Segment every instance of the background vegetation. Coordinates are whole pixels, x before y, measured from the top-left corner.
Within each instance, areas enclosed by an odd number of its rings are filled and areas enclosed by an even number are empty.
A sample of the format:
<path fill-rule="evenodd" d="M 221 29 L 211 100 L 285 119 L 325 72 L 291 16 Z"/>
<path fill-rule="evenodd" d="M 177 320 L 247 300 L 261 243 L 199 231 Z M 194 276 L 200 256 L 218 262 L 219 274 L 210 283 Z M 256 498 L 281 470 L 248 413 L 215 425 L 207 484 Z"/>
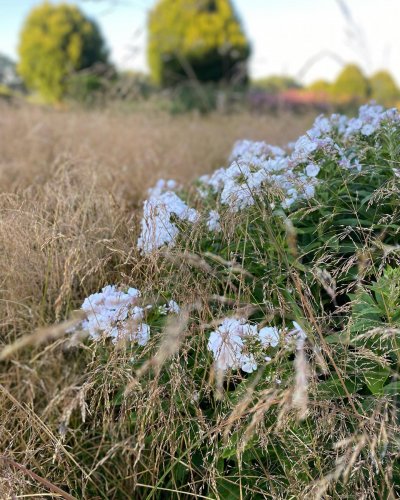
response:
<path fill-rule="evenodd" d="M 95 64 L 107 62 L 107 51 L 98 27 L 93 21 L 86 18 L 76 6 L 66 4 L 54 5 L 48 3 L 44 4 L 34 8 L 28 17 L 22 29 L 19 50 L 20 59 L 18 69 L 27 87 L 37 91 L 47 100 L 51 102 L 58 102 L 65 96 L 68 85 L 68 80 L 74 72 L 94 66 Z"/>
<path fill-rule="evenodd" d="M 373 99 L 386 106 L 397 106 L 400 96 L 396 82 L 387 71 L 379 71 L 369 77 L 354 63 L 342 68 L 334 82 L 318 81 L 305 86 L 291 75 L 273 75 L 253 81 L 248 80 L 247 63 L 251 49 L 237 14 L 230 0 L 179 0 L 159 0 L 150 14 L 148 20 L 148 58 L 151 75 L 145 75 L 118 71 L 109 64 L 105 42 L 96 24 L 85 16 L 77 7 L 68 4 L 54 5 L 47 3 L 35 8 L 28 17 L 22 30 L 20 44 L 20 59 L 17 65 L 5 57 L 0 60 L 0 75 L 1 95 L 8 98 L 19 97 L 24 89 L 20 77 L 30 94 L 26 99 L 52 103 L 96 107 L 118 102 L 128 104 L 131 109 L 146 106 L 178 113 L 196 110 L 203 112 L 213 111 L 230 112 L 241 109 L 259 112 L 274 112 L 284 109 L 296 112 L 346 110 L 353 111 L 363 102 Z"/>
<path fill-rule="evenodd" d="M 183 80 L 214 81 L 220 81 L 241 83 L 247 80 L 247 69 L 246 62 L 250 53 L 250 47 L 230 0 L 161 0 L 151 12 L 149 18 L 149 27 L 148 57 L 152 77 L 155 83 L 164 86 L 178 83 Z"/>

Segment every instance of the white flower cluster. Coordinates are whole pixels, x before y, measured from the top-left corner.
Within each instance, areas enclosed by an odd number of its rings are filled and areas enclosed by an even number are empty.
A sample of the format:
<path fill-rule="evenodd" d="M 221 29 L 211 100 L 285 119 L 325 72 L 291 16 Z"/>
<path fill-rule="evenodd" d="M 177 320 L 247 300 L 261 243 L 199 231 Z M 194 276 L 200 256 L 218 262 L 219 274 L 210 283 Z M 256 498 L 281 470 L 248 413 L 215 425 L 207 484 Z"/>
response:
<path fill-rule="evenodd" d="M 357 134 L 360 134 L 365 136 L 369 136 L 376 132 L 382 124 L 384 122 L 400 122 L 400 116 L 396 108 L 385 110 L 381 105 L 374 105 L 368 104 L 360 107 L 358 117 L 350 119 L 343 117 L 337 118 L 341 124 L 339 131 L 341 133 L 347 138 Z M 337 120 L 336 115 L 335 118 Z"/>
<path fill-rule="evenodd" d="M 208 230 L 213 232 L 217 232 L 221 231 L 220 218 L 220 214 L 215 210 L 211 210 L 208 217 L 207 222 L 207 226 Z"/>
<path fill-rule="evenodd" d="M 297 202 L 313 198 L 321 171 L 326 168 L 320 152 L 324 152 L 342 168 L 361 171 L 362 166 L 354 150 L 354 137 L 361 135 L 367 137 L 376 132 L 383 123 L 400 123 L 400 115 L 396 109 L 385 110 L 382 106 L 369 104 L 361 107 L 358 116 L 350 119 L 342 115 L 334 114 L 329 118 L 322 116 L 317 117 L 312 127 L 294 143 L 287 146 L 285 150 L 267 143 L 245 140 L 236 142 L 230 156 L 230 166 L 226 168 L 219 168 L 213 174 L 200 177 L 198 191 L 202 198 L 212 195 L 222 205 L 226 206 L 229 211 L 238 212 L 253 205 L 265 186 L 278 190 L 283 195 L 282 208 L 288 209 Z M 179 231 L 176 220 L 194 222 L 199 218 L 198 212 L 190 207 L 172 191 L 178 188 L 175 181 L 160 180 L 155 187 L 149 190 L 149 198 L 145 202 L 138 247 L 145 253 L 149 253 L 165 244 L 171 246 L 175 244 Z M 205 222 L 209 231 L 217 232 L 221 229 L 219 212 L 211 209 Z"/>
<path fill-rule="evenodd" d="M 230 159 L 232 163 L 228 168 L 220 168 L 210 175 L 200 177 L 199 182 L 209 187 L 214 194 L 218 194 L 221 204 L 227 205 L 230 210 L 237 212 L 255 203 L 255 197 L 260 193 L 262 186 L 267 185 L 280 189 L 284 194 L 283 207 L 288 208 L 298 200 L 313 198 L 322 166 L 318 160 L 318 152 L 330 153 L 343 168 L 355 168 L 361 171 L 361 164 L 351 151 L 346 149 L 347 142 L 351 146 L 351 138 L 356 134 L 368 136 L 377 131 L 383 122 L 400 122 L 400 116 L 396 109 L 386 110 L 379 105 L 366 105 L 361 107 L 357 118 L 350 119 L 345 116 L 334 114 L 329 118 L 322 116 L 317 117 L 312 127 L 294 143 L 287 146 L 287 154 L 283 149 L 271 146 L 263 142 L 241 141 L 235 144 Z M 201 189 L 205 196 L 207 191 Z"/>
<path fill-rule="evenodd" d="M 86 314 L 86 318 L 82 323 L 82 329 L 87 331 L 92 338 L 99 340 L 103 335 L 117 341 L 122 338 L 126 338 L 132 341 L 137 341 L 139 345 L 145 345 L 148 341 L 150 337 L 150 328 L 143 320 L 145 311 L 149 306 L 143 308 L 136 305 L 141 293 L 135 288 L 129 288 L 126 294 L 113 285 L 109 285 L 103 288 L 101 292 L 92 294 L 84 300 L 81 308 Z"/>
<path fill-rule="evenodd" d="M 143 213 L 141 224 L 141 233 L 137 243 L 139 248 L 145 253 L 150 253 L 159 248 L 165 244 L 173 246 L 179 233 L 179 229 L 173 218 L 183 221 L 195 222 L 199 216 L 196 210 L 189 207 L 177 194 L 170 190 L 164 190 L 175 181 L 168 181 L 168 184 L 161 180 L 155 187 L 150 190 L 150 197 L 144 202 Z"/>
<path fill-rule="evenodd" d="M 244 371 L 250 373 L 257 369 L 257 364 L 253 355 L 244 353 L 246 337 L 255 337 L 257 334 L 257 327 L 248 323 L 243 319 L 236 319 L 226 318 L 217 329 L 211 333 L 208 343 L 208 348 L 213 354 L 215 361 L 216 369 L 223 371 L 229 368 L 234 369 L 240 368 Z"/>
<path fill-rule="evenodd" d="M 258 156 L 251 156 L 253 148 L 250 141 L 245 141 L 240 144 L 241 157 L 238 153 L 238 147 L 235 145 L 236 154 L 232 156 L 236 158 L 228 169 L 221 168 L 209 176 L 201 176 L 200 182 L 210 187 L 213 193 L 219 194 L 221 204 L 226 205 L 232 212 L 237 212 L 255 203 L 255 198 L 259 193 L 262 186 L 266 184 L 279 189 L 285 193 L 284 206 L 289 207 L 298 198 L 309 198 L 314 195 L 317 175 L 319 171 L 317 165 L 310 165 L 301 171 L 294 170 L 297 163 L 293 164 L 292 158 L 288 156 L 279 148 L 273 148 L 266 144 L 264 149 L 257 145 Z M 300 146 L 295 150 L 298 155 Z M 260 156 L 263 150 L 266 156 Z"/>
<path fill-rule="evenodd" d="M 155 198 L 160 196 L 164 193 L 168 191 L 176 191 L 179 187 L 178 183 L 174 180 L 170 179 L 170 180 L 159 179 L 154 186 L 148 189 L 148 197 L 151 198 Z"/>
<path fill-rule="evenodd" d="M 81 308 L 86 314 L 86 319 L 82 321 L 81 329 L 87 332 L 93 339 L 98 340 L 104 337 L 109 337 L 113 339 L 113 342 L 123 339 L 136 342 L 142 346 L 146 345 L 150 338 L 150 326 L 143 321 L 147 310 L 151 309 L 154 306 L 150 305 L 142 307 L 137 304 L 141 295 L 139 290 L 135 288 L 129 288 L 127 292 L 123 292 L 113 285 L 109 285 L 103 288 L 101 292 L 92 294 L 84 300 Z M 178 314 L 181 310 L 175 301 L 171 300 L 165 307 L 164 305 L 165 313 Z"/>
<path fill-rule="evenodd" d="M 269 347 L 276 347 L 283 339 L 286 346 L 294 342 L 298 345 L 300 342 L 304 342 L 306 335 L 304 331 L 297 322 L 293 322 L 293 329 L 289 331 L 285 329 L 279 329 L 275 327 L 265 327 L 259 330 L 257 326 L 249 323 L 244 319 L 225 318 L 216 330 L 211 333 L 208 342 L 208 349 L 212 352 L 217 370 L 224 371 L 228 369 L 240 369 L 245 372 L 250 373 L 258 369 L 255 352 L 250 352 L 252 348 L 252 344 L 251 340 L 258 342 L 263 350 Z M 269 361 L 272 359 L 268 356 L 263 356 L 264 361 Z"/>
<path fill-rule="evenodd" d="M 160 315 L 167 315 L 168 313 L 175 314 L 179 314 L 180 312 L 180 308 L 178 304 L 173 300 L 171 300 L 165 305 L 159 306 L 158 310 Z"/>
<path fill-rule="evenodd" d="M 279 147 L 270 145 L 262 141 L 241 140 L 236 142 L 232 150 L 229 160 L 231 163 L 240 159 L 245 162 L 252 163 L 257 158 L 261 159 L 268 157 L 277 157 L 284 156 L 285 153 L 284 150 Z"/>

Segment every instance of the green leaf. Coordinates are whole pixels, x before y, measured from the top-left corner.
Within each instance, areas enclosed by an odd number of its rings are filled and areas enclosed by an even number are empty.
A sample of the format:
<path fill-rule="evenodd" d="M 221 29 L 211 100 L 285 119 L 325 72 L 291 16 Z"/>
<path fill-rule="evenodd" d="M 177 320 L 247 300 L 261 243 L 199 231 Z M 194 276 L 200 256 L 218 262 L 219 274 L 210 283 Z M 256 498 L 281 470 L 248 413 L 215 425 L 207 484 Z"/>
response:
<path fill-rule="evenodd" d="M 221 477 L 216 480 L 217 488 L 218 495 L 220 499 L 229 500 L 238 500 L 242 498 L 241 493 L 240 486 L 233 481 L 228 478 Z"/>
<path fill-rule="evenodd" d="M 395 381 L 397 382 L 393 382 L 387 385 L 383 388 L 383 393 L 387 395 L 400 395 L 400 381 Z"/>
<path fill-rule="evenodd" d="M 359 380 L 355 381 L 354 380 L 344 379 L 344 388 L 342 382 L 337 375 L 333 375 L 329 380 L 322 382 L 318 383 L 318 400 L 324 400 L 340 398 L 347 397 L 347 394 L 353 394 L 362 388 L 362 384 Z"/>
<path fill-rule="evenodd" d="M 383 368 L 380 370 L 367 371 L 364 376 L 367 385 L 372 394 L 376 395 L 384 393 L 383 392 L 384 385 L 390 374 L 390 368 Z"/>
<path fill-rule="evenodd" d="M 325 342 L 329 344 L 335 345 L 336 344 L 345 345 L 349 345 L 351 342 L 350 336 L 348 332 L 344 331 L 332 334 L 326 337 L 325 338 Z"/>

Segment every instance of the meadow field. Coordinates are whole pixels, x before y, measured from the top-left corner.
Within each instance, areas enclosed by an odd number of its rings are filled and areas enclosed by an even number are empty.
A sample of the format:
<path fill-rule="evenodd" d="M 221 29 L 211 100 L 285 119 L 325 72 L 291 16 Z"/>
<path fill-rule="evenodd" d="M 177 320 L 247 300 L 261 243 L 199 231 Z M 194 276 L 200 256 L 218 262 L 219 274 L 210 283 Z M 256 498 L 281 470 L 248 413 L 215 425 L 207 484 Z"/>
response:
<path fill-rule="evenodd" d="M 264 498 L 359 499 L 399 497 L 398 409 L 400 344 L 399 202 L 400 118 L 396 111 L 365 105 L 357 118 L 317 118 L 313 115 L 189 114 L 173 116 L 160 112 L 91 111 L 2 104 L 0 119 L 0 498 L 134 499 L 260 499 Z"/>
<path fill-rule="evenodd" d="M 265 140 L 282 145 L 295 138 L 312 123 L 313 115 L 294 118 L 291 114 L 269 117 L 246 114 L 200 116 L 188 115 L 173 117 L 166 113 L 127 113 L 112 111 L 53 110 L 34 106 L 0 104 L 0 245 L 2 257 L 0 261 L 0 293 L 1 343 L 2 347 L 53 323 L 68 318 L 71 311 L 79 308 L 85 296 L 115 281 L 135 282 L 151 280 L 151 275 L 144 277 L 134 272 L 140 258 L 134 249 L 138 233 L 137 224 L 148 189 L 161 177 L 186 182 L 225 164 L 234 142 L 244 137 L 254 140 Z M 61 413 L 67 411 L 77 389 L 82 373 L 71 375 L 78 360 L 75 353 L 64 362 L 63 341 L 58 341 L 43 353 L 43 348 L 19 352 L 8 362 L 1 362 L 1 449 L 4 454 L 10 453 L 21 465 L 35 463 L 43 477 L 48 477 L 47 462 L 55 451 L 54 444 L 61 441 L 57 431 L 57 418 L 51 408 L 54 404 Z M 19 491 L 47 491 L 30 477 L 0 463 L 0 497 L 4 498 Z M 60 476 L 62 483 L 71 473 L 67 466 Z M 51 423 L 46 420 L 49 411 Z"/>
<path fill-rule="evenodd" d="M 0 499 L 132 500 L 396 500 L 400 495 L 400 96 L 396 22 L 400 15 L 399 2 L 366 0 L 252 2 L 241 0 L 6 0 L 0 4 L 0 168 Z"/>

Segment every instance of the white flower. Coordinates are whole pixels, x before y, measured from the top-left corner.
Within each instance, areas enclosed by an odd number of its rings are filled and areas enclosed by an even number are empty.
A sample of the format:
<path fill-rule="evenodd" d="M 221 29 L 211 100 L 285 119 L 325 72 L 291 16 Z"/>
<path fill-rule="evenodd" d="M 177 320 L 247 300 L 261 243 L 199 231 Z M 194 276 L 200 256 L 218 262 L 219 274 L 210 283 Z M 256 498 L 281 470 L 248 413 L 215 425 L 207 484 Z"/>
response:
<path fill-rule="evenodd" d="M 216 366 L 218 369 L 223 371 L 229 368 L 235 368 L 238 366 L 242 351 L 242 350 L 244 344 L 239 334 L 232 334 L 229 330 L 225 330 L 222 325 L 219 329 L 211 333 L 208 343 L 208 349 L 213 352 Z"/>
<path fill-rule="evenodd" d="M 304 345 L 304 341 L 306 340 L 307 336 L 305 332 L 299 324 L 295 321 L 293 321 L 293 325 L 294 329 L 290 332 L 289 333 L 290 337 L 295 339 L 296 343 L 296 348 L 299 349 Z"/>
<path fill-rule="evenodd" d="M 221 191 L 224 185 L 226 177 L 226 169 L 224 168 L 218 168 L 211 176 L 209 175 L 205 175 L 199 178 L 200 182 L 207 185 L 211 187 L 214 192 L 216 193 Z"/>
<path fill-rule="evenodd" d="M 303 187 L 304 195 L 306 199 L 310 199 L 314 197 L 315 195 L 315 186 L 312 184 L 305 184 L 307 185 L 303 185 Z"/>
<path fill-rule="evenodd" d="M 139 290 L 131 287 L 131 288 L 128 289 L 127 294 L 131 296 L 133 298 L 137 298 L 141 296 L 141 294 Z"/>
<path fill-rule="evenodd" d="M 320 167 L 318 165 L 311 163 L 306 167 L 306 173 L 308 177 L 316 177 L 320 171 Z"/>
<path fill-rule="evenodd" d="M 82 321 L 81 328 L 86 331 L 93 339 L 98 340 L 103 336 L 110 337 L 115 341 L 122 339 L 127 339 L 133 341 L 137 341 L 139 345 L 143 345 L 148 341 L 150 334 L 150 327 L 142 322 L 144 316 L 144 312 L 149 306 L 145 308 L 136 305 L 137 300 L 140 296 L 139 290 L 130 287 L 126 294 L 113 285 L 108 285 L 102 289 L 101 293 L 96 293 L 91 295 L 85 299 L 81 307 L 86 314 L 86 319 Z"/>
<path fill-rule="evenodd" d="M 244 372 L 249 373 L 251 373 L 256 370 L 258 366 L 255 360 L 253 355 L 242 355 L 241 360 L 241 368 Z"/>
<path fill-rule="evenodd" d="M 362 127 L 361 132 L 362 134 L 367 136 L 372 135 L 375 131 L 375 127 L 371 124 L 366 124 Z"/>
<path fill-rule="evenodd" d="M 332 131 L 332 126 L 328 118 L 327 118 L 322 115 L 321 115 L 316 118 L 312 127 L 307 133 L 310 137 L 317 138 L 321 137 L 322 135 L 327 134 Z"/>
<path fill-rule="evenodd" d="M 167 308 L 168 308 L 168 312 L 172 314 L 179 314 L 180 312 L 180 308 L 178 304 L 173 300 L 169 300 Z"/>
<path fill-rule="evenodd" d="M 134 335 L 135 339 L 141 347 L 147 344 L 150 338 L 150 326 L 144 323 L 141 323 L 138 327 Z"/>
<path fill-rule="evenodd" d="M 282 149 L 276 146 L 272 146 L 264 142 L 260 141 L 259 142 L 247 140 L 242 140 L 236 142 L 233 148 L 232 152 L 230 156 L 230 161 L 233 162 L 237 160 L 244 160 L 251 163 L 258 159 L 266 159 L 270 157 L 277 157 L 282 156 L 286 153 Z"/>
<path fill-rule="evenodd" d="M 244 353 L 243 348 L 245 347 L 244 340 L 249 336 L 253 336 L 257 335 L 257 329 L 256 325 L 251 325 L 243 319 L 226 318 L 220 325 L 217 330 L 213 331 L 210 335 L 208 343 L 208 348 L 213 354 L 217 370 L 225 371 L 230 368 L 235 369 L 239 368 L 249 373 L 258 368 L 253 355 Z"/>
<path fill-rule="evenodd" d="M 268 347 L 268 346 L 275 347 L 279 344 L 280 337 L 280 333 L 277 327 L 263 327 L 258 333 L 259 338 L 263 346 Z"/>
<path fill-rule="evenodd" d="M 151 198 L 159 197 L 162 194 L 167 191 L 172 191 L 178 189 L 179 186 L 175 180 L 169 180 L 159 179 L 153 188 L 148 189 L 148 197 Z"/>
<path fill-rule="evenodd" d="M 174 216 L 182 221 L 194 222 L 198 219 L 198 215 L 197 211 L 191 208 L 173 192 L 168 191 L 159 196 L 152 197 L 144 202 L 143 217 L 141 223 L 142 230 L 138 242 L 138 247 L 145 253 L 150 253 L 165 244 L 173 246 L 179 233 L 179 229 L 177 225 L 171 221 L 171 217 Z"/>
<path fill-rule="evenodd" d="M 288 208 L 294 203 L 295 203 L 298 197 L 298 193 L 296 189 L 294 188 L 290 188 L 287 192 L 288 197 L 282 202 L 282 207 L 284 208 Z"/>
<path fill-rule="evenodd" d="M 167 305 L 164 304 L 158 307 L 158 313 L 163 316 L 167 315 L 168 311 Z"/>
<path fill-rule="evenodd" d="M 220 218 L 220 217 L 219 213 L 215 210 L 211 210 L 208 217 L 207 222 L 207 226 L 208 230 L 213 232 L 217 232 L 221 231 Z"/>
<path fill-rule="evenodd" d="M 180 308 L 178 304 L 173 300 L 171 300 L 166 304 L 162 305 L 158 307 L 158 310 L 159 314 L 164 316 L 168 314 L 168 313 L 173 314 L 179 314 L 180 312 Z"/>
<path fill-rule="evenodd" d="M 308 160 L 309 156 L 318 148 L 318 145 L 314 138 L 310 138 L 307 134 L 299 137 L 294 146 L 294 150 L 292 154 L 292 160 L 296 163 L 302 163 Z"/>

